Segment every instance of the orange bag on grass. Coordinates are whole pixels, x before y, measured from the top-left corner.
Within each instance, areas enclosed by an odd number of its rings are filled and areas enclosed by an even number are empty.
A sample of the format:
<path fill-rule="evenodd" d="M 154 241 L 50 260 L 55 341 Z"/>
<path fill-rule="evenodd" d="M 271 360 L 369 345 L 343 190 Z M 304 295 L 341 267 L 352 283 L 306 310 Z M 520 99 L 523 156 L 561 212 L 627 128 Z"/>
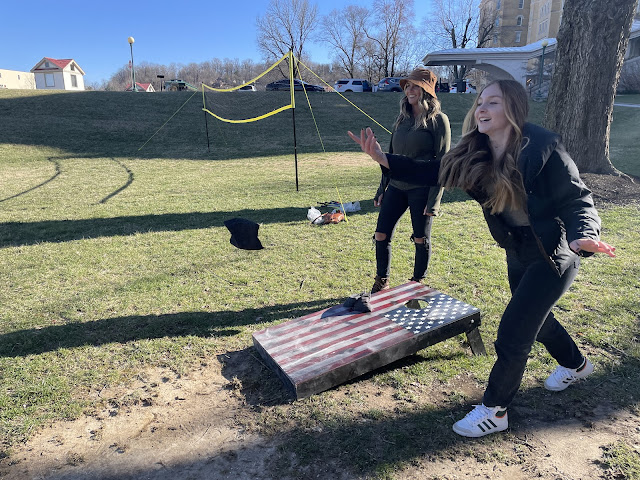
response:
<path fill-rule="evenodd" d="M 323 224 L 336 224 L 343 220 L 344 220 L 344 214 L 341 212 L 338 212 L 334 213 L 326 213 L 322 215 L 323 220 Z"/>

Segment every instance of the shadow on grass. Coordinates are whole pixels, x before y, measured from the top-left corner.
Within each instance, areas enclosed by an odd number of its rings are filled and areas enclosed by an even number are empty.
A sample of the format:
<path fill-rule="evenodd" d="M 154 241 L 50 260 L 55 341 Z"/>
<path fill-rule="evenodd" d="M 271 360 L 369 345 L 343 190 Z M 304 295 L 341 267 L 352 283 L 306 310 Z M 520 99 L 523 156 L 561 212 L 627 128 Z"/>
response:
<path fill-rule="evenodd" d="M 51 157 L 47 159 L 55 166 L 55 171 L 51 177 L 46 180 L 23 191 L 10 196 L 5 198 L 0 199 L 0 203 L 13 199 L 31 192 L 49 183 L 58 177 L 62 172 L 59 160 L 64 158 L 55 158 Z"/>
<path fill-rule="evenodd" d="M 241 387 L 241 392 L 247 404 L 257 407 L 267 405 L 276 405 L 290 403 L 296 400 L 295 395 L 284 383 L 274 370 L 267 365 L 256 348 L 249 347 L 241 350 L 218 355 L 218 359 L 222 367 L 222 375 L 231 382 L 235 379 L 239 380 Z M 387 372 L 422 363 L 429 360 L 419 355 L 410 355 L 403 358 L 359 376 L 340 385 L 336 386 L 328 390 L 339 388 L 345 385 L 357 384 Z M 464 355 L 463 351 L 440 357 L 454 361 Z"/>
<path fill-rule="evenodd" d="M 60 149 L 74 156 L 202 159 L 209 160 L 281 155 L 294 155 L 292 116 L 284 113 L 246 124 L 231 124 L 208 117 L 208 138 L 201 95 L 184 92 L 167 92 L 135 96 L 122 92 L 84 91 L 71 94 L 48 92 L 3 92 L 0 96 L 0 123 L 4 124 L 0 132 L 0 143 L 17 144 Z M 303 92 L 296 92 L 296 132 L 298 153 L 315 153 L 339 151 L 358 151 L 359 147 L 349 139 L 346 132 L 360 128 L 371 122 L 360 110 L 348 105 L 340 96 L 329 93 L 318 93 L 308 96 L 315 112 L 313 117 Z M 290 102 L 290 92 L 257 92 L 249 103 L 233 94 L 215 96 L 220 107 L 224 100 L 234 111 L 233 118 L 247 118 L 259 111 L 265 113 Z M 391 126 L 398 111 L 396 96 L 357 95 L 352 98 L 367 112 L 383 124 Z M 381 143 L 387 145 L 390 135 L 380 129 Z M 316 125 L 323 136 L 320 142 Z"/>
<path fill-rule="evenodd" d="M 288 304 L 239 311 L 195 312 L 186 312 L 158 315 L 130 316 L 103 319 L 89 322 L 80 322 L 22 330 L 0 335 L 0 357 L 21 357 L 39 354 L 63 348 L 73 348 L 87 346 L 97 346 L 112 343 L 124 343 L 142 339 L 152 339 L 166 337 L 194 336 L 206 338 L 211 337 L 226 337 L 241 334 L 241 326 L 273 321 L 285 318 L 296 318 L 342 301 L 341 299 L 324 299 L 315 301 Z"/>
<path fill-rule="evenodd" d="M 118 194 L 125 190 L 133 183 L 134 179 L 134 174 L 128 167 L 118 160 L 112 157 L 111 160 L 124 170 L 127 174 L 127 181 L 123 185 L 112 192 L 106 196 L 97 203 L 103 204 Z"/>
<path fill-rule="evenodd" d="M 286 207 L 282 208 L 209 212 L 167 213 L 163 214 L 68 220 L 47 220 L 32 222 L 10 222 L 0 223 L 0 248 L 30 245 L 46 242 L 58 243 L 92 238 L 135 235 L 141 233 L 191 230 L 225 226 L 223 221 L 236 217 L 246 218 L 261 224 L 270 224 L 294 222 L 307 222 L 307 208 Z M 349 216 L 366 214 L 377 210 L 372 205 L 373 199 L 360 200 L 363 209 L 348 214 Z M 460 191 L 447 192 L 444 202 L 466 201 L 470 198 Z M 110 198 L 127 186 L 123 186 L 105 199 Z M 323 212 L 331 209 L 322 208 Z"/>
<path fill-rule="evenodd" d="M 36 190 L 46 185 L 56 179 L 62 172 L 60 160 L 74 159 L 78 157 L 65 156 L 63 157 L 49 157 L 47 160 L 53 164 L 55 168 L 55 170 L 51 177 L 40 183 L 8 197 L 0 199 L 0 203 L 16 198 Z M 99 201 L 98 204 L 103 204 L 115 196 L 128 188 L 134 182 L 134 174 L 128 167 L 118 160 L 112 157 L 110 160 L 127 172 L 127 180 L 123 185 L 119 187 Z"/>
<path fill-rule="evenodd" d="M 141 233 L 190 230 L 224 226 L 224 221 L 234 217 L 241 217 L 260 223 L 281 223 L 306 220 L 306 208 L 296 208 L 291 207 L 257 210 L 240 210 L 234 211 L 177 213 L 70 220 L 48 220 L 33 222 L 12 222 L 0 223 L 0 247 L 16 246 L 37 244 L 43 242 L 64 242 L 83 239 L 117 236 L 126 236 Z"/>

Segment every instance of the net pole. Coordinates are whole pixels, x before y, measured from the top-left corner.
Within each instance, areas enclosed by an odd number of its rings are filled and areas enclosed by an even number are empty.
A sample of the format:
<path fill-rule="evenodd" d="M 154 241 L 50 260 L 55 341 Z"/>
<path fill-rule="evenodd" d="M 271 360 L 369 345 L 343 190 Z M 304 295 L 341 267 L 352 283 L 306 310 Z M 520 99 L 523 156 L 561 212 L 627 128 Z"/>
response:
<path fill-rule="evenodd" d="M 293 53 L 291 50 L 289 53 L 289 65 L 290 87 L 292 111 L 293 132 L 294 152 L 295 176 L 296 187 L 296 191 L 299 191 L 298 169 L 297 148 L 296 128 L 295 115 L 295 90 L 294 86 L 293 63 Z"/>
<path fill-rule="evenodd" d="M 207 113 L 205 112 L 203 112 L 205 119 L 205 126 L 207 141 L 207 145 L 208 153 L 210 153 L 210 142 L 209 137 L 208 126 Z"/>
<path fill-rule="evenodd" d="M 210 153 L 210 142 L 209 138 L 208 125 L 207 112 L 205 111 L 206 107 L 205 96 L 204 85 L 202 86 L 203 102 L 203 112 L 205 119 L 205 126 L 207 141 L 207 145 L 208 153 Z"/>

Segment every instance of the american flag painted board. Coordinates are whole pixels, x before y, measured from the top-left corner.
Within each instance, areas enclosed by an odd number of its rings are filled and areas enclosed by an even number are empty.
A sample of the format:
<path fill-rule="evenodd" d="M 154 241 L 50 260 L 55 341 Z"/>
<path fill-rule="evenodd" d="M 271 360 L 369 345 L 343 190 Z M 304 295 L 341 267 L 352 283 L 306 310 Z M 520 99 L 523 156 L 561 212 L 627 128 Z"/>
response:
<path fill-rule="evenodd" d="M 373 311 L 368 313 L 354 312 L 341 305 L 322 310 L 254 333 L 253 338 L 254 345 L 266 361 L 278 374 L 297 399 L 303 398 L 328 389 L 404 357 L 447 338 L 476 329 L 480 323 L 480 313 L 478 309 L 416 282 L 409 283 L 373 294 L 370 301 Z M 428 304 L 419 309 L 408 308 L 404 305 L 413 298 Z"/>

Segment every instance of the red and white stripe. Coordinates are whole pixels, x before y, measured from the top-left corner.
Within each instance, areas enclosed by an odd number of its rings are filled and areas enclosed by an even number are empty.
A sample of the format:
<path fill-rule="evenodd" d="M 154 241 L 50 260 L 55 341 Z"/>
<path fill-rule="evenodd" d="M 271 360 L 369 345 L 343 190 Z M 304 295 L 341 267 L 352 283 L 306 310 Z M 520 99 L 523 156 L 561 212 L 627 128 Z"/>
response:
<path fill-rule="evenodd" d="M 355 360 L 380 351 L 405 341 L 414 336 L 412 332 L 388 319 L 383 315 L 411 299 L 429 294 L 434 290 L 416 282 L 409 283 L 373 294 L 370 303 L 374 311 L 369 313 L 352 312 L 342 306 L 322 310 L 257 332 L 253 334 L 254 339 L 292 381 L 294 385 L 319 375 L 348 364 Z"/>

